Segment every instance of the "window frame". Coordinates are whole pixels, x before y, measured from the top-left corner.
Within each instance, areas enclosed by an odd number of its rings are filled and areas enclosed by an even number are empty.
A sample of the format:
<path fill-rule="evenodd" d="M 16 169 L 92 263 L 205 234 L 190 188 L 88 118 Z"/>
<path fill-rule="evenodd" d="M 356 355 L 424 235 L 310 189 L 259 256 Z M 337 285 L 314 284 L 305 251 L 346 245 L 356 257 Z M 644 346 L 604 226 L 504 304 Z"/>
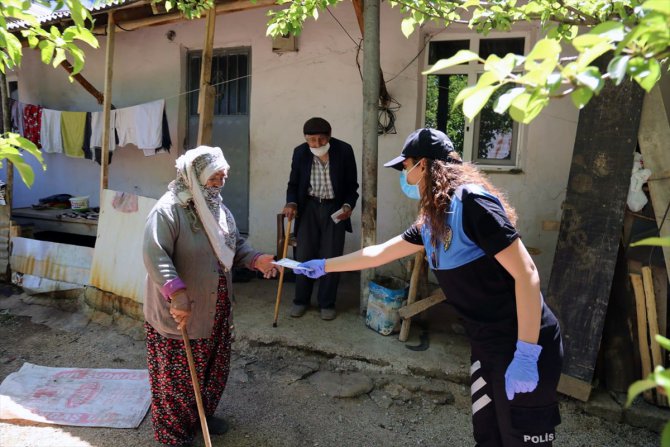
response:
<path fill-rule="evenodd" d="M 521 168 L 520 163 L 520 156 L 525 144 L 528 126 L 515 122 L 517 138 L 512 148 L 512 159 L 504 164 L 498 163 L 484 159 L 478 159 L 474 145 L 476 139 L 474 133 L 479 126 L 475 120 L 479 119 L 479 115 L 472 122 L 465 118 L 465 123 L 463 143 L 463 160 L 474 163 L 484 171 L 517 171 Z M 531 47 L 532 33 L 528 31 L 511 31 L 509 32 L 492 32 L 485 36 L 468 32 L 458 32 L 435 36 L 428 42 L 436 42 L 465 40 L 469 41 L 469 50 L 479 54 L 480 40 L 515 38 L 524 38 L 524 54 L 527 54 Z M 476 60 L 466 63 L 440 70 L 430 75 L 463 75 L 467 76 L 469 86 L 475 85 L 478 77 L 483 73 L 483 65 Z M 424 79 L 421 91 L 422 104 L 421 113 L 421 123 L 425 123 L 426 116 L 427 86 Z M 429 63 L 428 46 L 424 56 L 422 72 L 433 67 Z"/>
<path fill-rule="evenodd" d="M 251 47 L 238 46 L 227 48 L 215 48 L 212 55 L 213 59 L 220 57 L 230 58 L 232 56 L 244 55 L 247 59 L 247 73 L 245 82 L 246 84 L 246 102 L 245 107 L 246 111 L 243 113 L 216 113 L 217 104 L 214 105 L 214 116 L 248 116 L 251 102 L 251 83 L 250 79 L 251 67 Z M 192 64 L 194 59 L 198 58 L 202 61 L 202 50 L 191 50 L 187 52 L 186 63 L 186 74 L 187 88 L 190 89 L 200 87 L 195 85 L 195 80 L 199 79 L 200 69 L 195 76 L 192 72 Z M 187 95 L 187 108 L 189 117 L 198 116 L 197 104 L 198 92 L 193 90 L 189 90 L 189 95 Z M 212 71 L 216 70 L 213 62 L 212 67 Z M 238 83 L 241 79 L 237 78 Z M 191 103 L 195 100 L 195 104 Z"/>

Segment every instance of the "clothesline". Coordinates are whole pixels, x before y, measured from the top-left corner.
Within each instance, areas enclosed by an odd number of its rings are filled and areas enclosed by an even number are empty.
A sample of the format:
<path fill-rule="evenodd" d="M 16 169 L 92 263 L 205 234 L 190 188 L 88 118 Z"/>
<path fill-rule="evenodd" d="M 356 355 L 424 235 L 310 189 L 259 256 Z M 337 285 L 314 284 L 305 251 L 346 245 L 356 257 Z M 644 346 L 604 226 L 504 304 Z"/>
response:
<path fill-rule="evenodd" d="M 21 103 L 12 99 L 11 116 L 13 129 L 34 143 L 46 153 L 62 153 L 73 158 L 88 158 L 100 162 L 99 152 L 102 146 L 103 122 L 103 112 L 73 112 L 48 109 L 38 105 Z M 110 118 L 110 153 L 118 146 L 134 145 L 144 151 L 144 155 L 154 155 L 158 149 L 170 150 L 171 142 L 165 109 L 165 99 L 157 100 L 111 111 Z"/>
<path fill-rule="evenodd" d="M 99 157 L 93 153 L 101 147 L 103 111 L 90 112 L 72 111 L 61 111 L 47 108 L 41 105 L 25 103 L 12 99 L 12 125 L 13 129 L 32 141 L 47 153 L 64 153 L 70 157 L 92 159 L 100 163 Z M 164 103 L 168 100 L 197 92 L 202 88 L 197 88 L 163 98 L 112 110 L 110 126 L 114 131 L 110 134 L 110 150 L 113 151 L 117 145 L 135 144 L 148 155 L 153 155 L 157 149 L 165 149 L 169 151 L 171 144 Z M 153 104 L 162 101 L 162 122 L 157 126 L 158 134 L 166 134 L 158 138 L 162 143 L 154 147 L 150 144 L 138 144 L 137 134 L 146 132 L 146 126 L 135 126 L 142 131 L 128 130 L 132 125 L 133 118 L 126 117 L 133 109 Z M 249 78 L 250 74 L 210 84 L 214 87 Z M 116 121 L 118 115 L 123 124 L 118 126 Z M 156 129 L 155 122 L 149 128 L 152 132 Z M 72 127 L 76 128 L 73 144 Z M 156 131 L 151 141 L 156 141 Z M 43 131 L 48 135 L 43 139 Z M 81 129 L 85 129 L 83 138 Z M 125 130 L 119 135 L 119 129 Z M 85 122 L 82 114 L 86 114 Z"/>

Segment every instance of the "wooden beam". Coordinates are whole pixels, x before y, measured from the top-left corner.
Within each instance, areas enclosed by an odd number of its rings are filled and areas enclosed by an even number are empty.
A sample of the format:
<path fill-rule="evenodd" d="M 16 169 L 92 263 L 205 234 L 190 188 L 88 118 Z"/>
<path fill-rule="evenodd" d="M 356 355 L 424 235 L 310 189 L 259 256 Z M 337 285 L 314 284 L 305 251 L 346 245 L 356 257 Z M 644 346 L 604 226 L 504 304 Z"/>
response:
<path fill-rule="evenodd" d="M 633 273 L 630 276 L 634 292 L 636 307 L 636 315 L 637 327 L 638 343 L 641 361 L 641 370 L 642 378 L 646 379 L 651 372 L 652 366 L 648 341 L 647 322 L 646 301 L 642 275 Z M 651 401 L 652 397 L 651 391 L 647 390 L 644 394 L 646 400 Z"/>
<path fill-rule="evenodd" d="M 423 249 L 415 254 L 408 295 L 407 305 L 410 305 L 414 303 L 417 295 L 418 286 L 420 277 L 420 273 L 423 267 L 424 261 L 424 251 Z M 410 318 L 405 317 L 402 322 L 400 331 L 399 340 L 403 342 L 408 339 L 411 322 Z"/>
<path fill-rule="evenodd" d="M 85 90 L 95 97 L 99 104 L 103 104 L 104 100 L 104 95 L 99 91 L 91 84 L 88 81 L 80 72 L 72 76 Z M 60 64 L 71 76 L 74 70 L 71 64 L 66 60 L 65 60 Z"/>
<path fill-rule="evenodd" d="M 380 80 L 379 93 L 379 98 L 382 106 L 387 106 L 391 99 L 391 97 L 387 90 L 382 70 L 380 64 L 379 71 Z M 359 26 L 360 31 L 362 36 L 365 36 L 364 29 L 363 11 L 364 3 L 363 5 L 364 0 L 352 0 L 352 2 L 355 12 Z"/>
<path fill-rule="evenodd" d="M 409 303 L 405 306 L 398 310 L 399 316 L 403 319 L 408 319 L 420 313 L 437 304 L 446 300 L 446 297 L 440 288 L 434 293 L 429 296 L 411 304 Z"/>
<path fill-rule="evenodd" d="M 110 120 L 112 89 L 115 31 L 114 13 L 110 10 L 108 14 L 107 37 L 105 65 L 105 79 L 104 90 L 103 113 L 103 123 L 102 140 L 101 161 L 100 204 L 102 204 L 102 197 L 104 190 L 108 188 L 108 155 L 110 151 Z"/>
<path fill-rule="evenodd" d="M 10 97 L 6 77 L 4 73 L 0 72 L 0 99 L 2 102 L 2 132 L 6 133 L 11 131 L 11 122 Z M 6 209 L 11 211 L 12 198 L 13 192 L 13 182 L 14 166 L 12 162 L 7 159 L 5 160 L 6 166 L 6 180 L 5 193 Z"/>
<path fill-rule="evenodd" d="M 361 184 L 361 247 L 376 245 L 377 235 L 378 143 L 379 117 L 379 93 L 380 80 L 379 76 L 380 44 L 379 40 L 380 18 L 380 0 L 368 0 L 364 6 L 364 17 L 365 27 L 368 31 L 364 37 L 363 77 L 362 143 Z M 374 274 L 372 269 L 361 270 L 360 285 L 360 298 L 359 309 L 362 315 L 366 314 L 368 304 L 369 284 Z"/>
<path fill-rule="evenodd" d="M 127 19 L 119 18 L 116 23 L 121 31 L 130 31 L 145 27 L 161 25 L 188 20 L 179 12 L 174 12 L 156 16 L 149 14 L 145 17 L 139 18 L 131 18 Z M 268 7 L 276 4 L 276 0 L 258 0 L 254 3 L 247 0 L 237 0 L 215 5 L 214 9 L 217 15 L 220 14 L 236 12 L 253 9 Z M 105 28 L 103 24 L 94 28 L 94 32 L 104 32 Z"/>
<path fill-rule="evenodd" d="M 637 138 L 644 91 L 630 80 L 618 86 L 608 85 L 580 111 L 560 228 L 553 265 L 545 298 L 560 321 L 564 347 L 563 373 L 588 384 L 592 382 L 596 363 L 600 349 L 603 329 L 610 297 L 623 223 L 624 212 Z M 606 70 L 608 60 L 604 56 L 594 63 L 602 70 Z M 620 113 L 621 107 L 625 107 L 628 113 Z M 607 204 L 602 200 L 607 196 Z"/>
<path fill-rule="evenodd" d="M 203 47 L 200 80 L 200 88 L 198 106 L 199 117 L 198 124 L 197 145 L 210 145 L 212 140 L 212 126 L 215 88 L 210 84 L 211 78 L 214 34 L 215 32 L 216 14 L 215 10 L 211 9 L 207 11 L 206 20 L 205 39 Z"/>
<path fill-rule="evenodd" d="M 663 96 L 658 84 L 645 96 L 643 104 L 638 139 L 639 146 L 644 160 L 644 167 L 651 169 L 652 175 L 648 181 L 649 193 L 654 210 L 657 225 L 660 229 L 660 237 L 670 237 L 670 214 L 666 216 L 666 210 L 670 203 L 670 157 L 668 157 L 668 141 L 670 141 L 670 122 L 667 114 Z M 670 247 L 662 247 L 667 272 L 670 277 Z M 659 310 L 667 309 L 667 306 L 659 306 Z M 666 330 L 663 326 L 661 333 Z"/>
<path fill-rule="evenodd" d="M 590 382 L 586 382 L 575 378 L 565 374 L 561 374 L 557 390 L 561 393 L 578 399 L 584 402 L 588 401 L 592 388 Z"/>
<path fill-rule="evenodd" d="M 649 331 L 651 349 L 654 371 L 657 366 L 664 366 L 664 362 L 659 343 L 656 341 L 655 336 L 660 333 L 658 326 L 658 319 L 656 305 L 656 300 L 654 288 L 654 280 L 652 276 L 652 269 L 647 266 L 641 268 L 645 295 L 645 299 L 647 314 L 647 320 Z M 667 407 L 668 403 L 666 396 L 658 392 L 656 394 L 656 404 Z"/>

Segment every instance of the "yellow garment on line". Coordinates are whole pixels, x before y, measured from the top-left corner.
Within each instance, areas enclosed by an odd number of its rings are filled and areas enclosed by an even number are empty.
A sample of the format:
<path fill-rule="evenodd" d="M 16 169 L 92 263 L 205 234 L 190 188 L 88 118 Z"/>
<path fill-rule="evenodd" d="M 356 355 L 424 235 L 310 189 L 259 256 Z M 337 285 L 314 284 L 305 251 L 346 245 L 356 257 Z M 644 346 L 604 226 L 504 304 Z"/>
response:
<path fill-rule="evenodd" d="M 83 146 L 85 130 L 86 116 L 86 112 L 67 112 L 63 111 L 61 114 L 61 128 L 63 151 L 68 157 L 83 158 L 84 156 Z"/>

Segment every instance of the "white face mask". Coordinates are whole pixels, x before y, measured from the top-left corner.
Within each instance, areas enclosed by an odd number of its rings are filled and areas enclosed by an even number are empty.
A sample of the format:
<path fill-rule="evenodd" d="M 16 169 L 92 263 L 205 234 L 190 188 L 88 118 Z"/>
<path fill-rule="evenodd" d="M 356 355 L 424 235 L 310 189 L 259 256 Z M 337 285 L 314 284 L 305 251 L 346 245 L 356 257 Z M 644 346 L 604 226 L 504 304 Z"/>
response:
<path fill-rule="evenodd" d="M 310 146 L 310 151 L 311 151 L 313 155 L 320 157 L 324 155 L 329 151 L 329 147 L 330 147 L 329 143 L 326 143 L 325 145 L 318 148 L 311 148 Z"/>

